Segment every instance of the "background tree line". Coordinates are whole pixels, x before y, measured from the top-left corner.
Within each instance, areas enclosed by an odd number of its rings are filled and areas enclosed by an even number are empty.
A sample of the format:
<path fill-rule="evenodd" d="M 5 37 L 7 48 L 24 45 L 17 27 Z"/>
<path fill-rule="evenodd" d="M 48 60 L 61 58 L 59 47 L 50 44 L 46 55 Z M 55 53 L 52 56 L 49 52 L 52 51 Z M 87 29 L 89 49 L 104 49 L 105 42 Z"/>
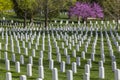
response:
<path fill-rule="evenodd" d="M 0 15 L 3 11 L 8 10 L 9 10 L 13 9 L 17 15 L 17 17 L 25 19 L 24 20 L 24 28 L 26 25 L 26 20 L 29 19 L 31 24 L 32 24 L 34 19 L 35 15 L 39 14 L 39 17 L 43 16 L 44 17 L 45 27 L 47 27 L 48 23 L 48 19 L 50 20 L 55 17 L 59 16 L 60 12 L 65 12 L 69 10 L 70 6 L 74 5 L 74 3 L 78 1 L 83 2 L 87 2 L 91 3 L 95 2 L 99 4 L 104 10 L 104 14 L 109 18 L 110 18 L 114 19 L 118 21 L 120 14 L 120 0 L 9 0 L 3 1 L 5 0 L 0 0 Z"/>

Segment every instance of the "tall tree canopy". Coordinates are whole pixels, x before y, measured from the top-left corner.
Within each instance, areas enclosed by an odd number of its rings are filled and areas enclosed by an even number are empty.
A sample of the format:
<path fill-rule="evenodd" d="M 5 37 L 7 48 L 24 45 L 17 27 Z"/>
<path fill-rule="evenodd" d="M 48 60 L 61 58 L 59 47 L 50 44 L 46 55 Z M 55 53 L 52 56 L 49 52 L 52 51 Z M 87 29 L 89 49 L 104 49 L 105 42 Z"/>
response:
<path fill-rule="evenodd" d="M 13 5 L 11 1 L 12 0 L 5 0 L 7 1 L 4 0 L 0 0 L 0 13 L 1 13 L 7 10 L 11 10 Z"/>
<path fill-rule="evenodd" d="M 104 3 L 103 8 L 104 6 L 104 11 L 109 15 L 114 18 L 114 19 L 119 18 L 120 14 L 120 1 L 118 0 L 105 0 Z"/>
<path fill-rule="evenodd" d="M 31 20 L 32 23 L 32 21 L 34 16 L 37 10 L 36 7 L 37 5 L 36 0 L 12 0 L 14 5 L 14 10 L 16 13 L 18 17 L 24 18 L 24 28 L 26 25 L 26 20 L 27 18 Z"/>
<path fill-rule="evenodd" d="M 118 21 L 120 18 L 120 0 L 105 0 L 104 3 L 103 8 L 104 6 L 104 10 L 107 15 L 110 15 L 106 17 L 110 17 L 116 20 L 117 24 L 116 28 L 118 29 L 119 25 L 118 26 Z"/>
<path fill-rule="evenodd" d="M 45 19 L 45 27 L 47 27 L 48 23 L 48 17 L 50 19 L 54 17 L 57 17 L 58 16 L 60 11 L 66 7 L 67 3 L 69 0 L 37 0 L 38 5 L 39 3 L 38 8 L 40 12 L 43 12 Z"/>
<path fill-rule="evenodd" d="M 100 4 L 94 3 L 84 3 L 78 2 L 73 6 L 71 6 L 68 12 L 68 16 L 77 16 L 78 18 L 82 18 L 82 20 L 86 20 L 89 16 L 90 17 L 97 18 L 95 17 L 99 18 L 103 18 L 104 17 L 103 10 L 99 5 Z"/>

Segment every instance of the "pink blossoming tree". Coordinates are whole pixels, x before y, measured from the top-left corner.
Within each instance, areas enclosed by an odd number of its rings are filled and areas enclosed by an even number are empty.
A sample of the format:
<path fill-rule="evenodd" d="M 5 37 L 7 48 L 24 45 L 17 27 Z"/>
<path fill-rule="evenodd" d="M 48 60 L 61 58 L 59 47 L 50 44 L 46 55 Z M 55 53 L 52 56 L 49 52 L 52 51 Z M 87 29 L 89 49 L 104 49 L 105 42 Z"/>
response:
<path fill-rule="evenodd" d="M 88 17 L 97 18 L 103 18 L 104 17 L 103 10 L 99 5 L 100 4 L 94 3 L 92 4 L 88 3 L 84 3 L 76 2 L 76 3 L 73 7 L 72 5 L 68 11 L 68 15 L 69 17 L 76 16 L 78 17 L 76 18 L 80 18 L 84 21 L 85 19 L 86 21 Z"/>

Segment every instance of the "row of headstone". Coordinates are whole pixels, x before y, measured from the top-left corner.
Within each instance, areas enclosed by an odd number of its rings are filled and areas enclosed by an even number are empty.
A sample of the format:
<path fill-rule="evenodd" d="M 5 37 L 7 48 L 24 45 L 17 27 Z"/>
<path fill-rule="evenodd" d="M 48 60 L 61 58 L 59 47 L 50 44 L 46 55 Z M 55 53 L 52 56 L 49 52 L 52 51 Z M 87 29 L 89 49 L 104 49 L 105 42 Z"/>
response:
<path fill-rule="evenodd" d="M 116 59 L 114 55 L 112 47 L 111 42 L 109 38 L 108 33 L 106 31 L 107 41 L 107 42 L 109 46 L 110 55 L 112 62 L 111 61 L 112 65 L 111 64 L 112 68 L 112 71 L 114 71 L 114 79 L 116 80 L 120 80 L 120 71 L 117 67 Z M 112 39 L 115 45 L 116 45 L 116 39 L 113 38 L 115 38 L 111 30 L 110 34 L 111 32 Z"/>
<path fill-rule="evenodd" d="M 85 73 L 83 77 L 83 80 L 90 80 L 90 74 L 89 69 L 90 69 L 88 64 L 86 64 L 85 67 Z M 54 68 L 52 71 L 52 80 L 58 80 L 58 72 L 57 68 Z M 72 70 L 68 70 L 67 73 L 67 80 L 73 80 L 73 74 Z M 103 79 L 104 79 L 104 68 L 103 67 L 99 67 L 99 77 Z M 117 80 L 120 80 L 120 70 L 118 69 L 116 69 L 115 74 L 115 78 L 113 79 Z M 12 80 L 12 73 L 11 72 L 7 72 L 6 75 L 6 80 Z M 27 80 L 27 79 L 26 75 L 21 75 L 20 78 L 20 80 Z M 42 80 L 44 75 L 40 73 L 42 75 L 38 76 L 41 77 L 36 79 L 38 80 Z M 39 68 L 41 72 L 41 68 L 42 70 L 43 68 L 41 65 Z"/>
<path fill-rule="evenodd" d="M 12 73 L 10 72 L 6 72 L 6 79 L 4 80 L 12 80 Z M 27 80 L 27 76 L 25 75 L 21 75 L 19 79 L 20 80 Z M 35 80 L 43 80 L 43 78 L 38 78 Z"/>
<path fill-rule="evenodd" d="M 33 49 L 32 52 L 32 56 L 29 56 L 29 64 L 27 66 L 27 74 L 28 76 L 32 76 L 32 69 L 33 61 L 33 57 L 35 57 L 35 49 Z M 79 47 L 76 48 L 78 49 L 75 50 L 74 48 L 72 55 L 74 56 L 72 57 L 77 57 L 77 60 L 77 61 L 72 63 L 72 71 L 73 73 L 77 73 L 77 69 L 76 65 L 80 65 L 80 57 L 79 59 L 76 55 L 76 50 L 77 50 L 78 52 Z M 59 51 L 60 51 L 58 46 L 57 43 L 56 39 L 58 38 L 54 38 L 54 41 L 57 53 L 58 56 L 58 61 L 61 62 L 61 72 L 65 72 L 65 62 L 60 60 L 61 58 L 59 57 L 60 55 Z M 85 78 L 89 79 L 90 75 L 89 69 L 90 69 L 92 67 L 91 60 L 95 60 L 93 59 L 89 59 L 88 62 L 88 66 L 89 64 L 90 68 L 86 67 L 85 68 L 85 76 L 88 76 L 86 77 L 84 78 L 87 79 Z M 99 76 L 100 78 L 104 78 L 104 68 L 103 66 L 99 66 Z M 10 70 L 9 63 L 10 63 L 8 59 L 7 52 L 5 52 L 4 56 L 5 54 L 6 66 L 6 70 L 10 71 L 8 70 Z M 15 54 L 13 54 L 12 57 L 13 57 L 13 61 L 16 62 L 16 69 L 17 72 L 20 72 L 20 63 L 15 61 Z M 94 55 L 95 53 L 95 47 L 97 43 L 98 35 L 97 30 L 96 32 L 96 36 L 94 40 L 92 50 L 93 48 Z M 54 60 L 52 60 L 52 56 L 49 56 L 50 65 L 49 65 L 51 70 L 55 69 L 54 68 Z M 69 56 L 67 52 L 67 48 L 65 48 L 65 53 L 63 54 L 65 54 L 67 59 L 66 62 L 66 63 L 70 64 L 71 63 L 70 60 L 70 54 Z M 28 55 L 28 51 L 27 48 L 25 48 L 25 42 L 23 40 L 22 42 L 22 47 L 24 48 L 26 49 L 25 54 L 26 55 Z M 5 50 L 8 50 L 8 34 L 6 38 Z M 88 51 L 85 49 L 85 52 L 84 50 L 81 57 L 84 58 L 85 58 L 85 53 Z M 40 58 L 43 59 L 43 53 L 41 50 L 40 54 Z M 107 41 L 108 39 L 108 45 L 109 43 L 111 47 L 111 41 L 110 43 L 109 37 L 110 36 L 106 37 L 108 38 Z M 116 67 L 115 65 L 115 61 L 113 64 L 114 69 L 113 67 L 113 71 L 114 70 L 118 69 L 114 67 Z M 88 43 L 90 43 L 89 40 L 88 40 L 85 45 L 86 46 L 87 46 L 86 48 L 85 46 L 86 49 L 88 46 Z M 21 56 L 22 60 L 20 60 L 21 63 L 25 63 L 24 62 L 22 55 Z M 85 36 L 83 40 L 87 39 L 87 31 L 85 35 Z M 101 45 L 104 46 L 103 41 L 102 39 L 101 41 Z M 102 49 L 101 53 L 102 52 L 103 59 L 104 59 L 104 55 L 103 53 L 104 53 Z M 43 37 L 42 40 L 43 42 L 42 43 L 44 44 L 44 41 L 45 37 Z M 16 35 L 15 40 L 19 41 Z M 12 46 L 14 46 L 13 43 L 12 39 L 11 42 Z M 41 71 L 41 67 L 43 69 L 41 66 L 43 65 L 41 65 L 39 70 Z M 54 73 L 57 73 L 56 68 Z M 68 45 L 68 41 L 66 41 L 67 39 L 65 40 L 67 43 Z M 42 50 L 45 50 L 43 46 Z M 48 44 L 51 46 L 51 43 Z M 51 52 L 48 54 L 51 55 Z M 18 42 L 18 46 L 20 46 L 19 44 Z M 109 48 L 112 49 L 112 47 Z M 42 62 L 39 63 L 42 64 Z M 58 79 L 55 77 L 54 77 L 54 78 Z M 21 53 L 20 50 L 19 52 Z M 104 60 L 102 60 L 103 61 L 104 63 Z M 105 34 L 107 35 L 109 34 Z M 42 72 L 44 72 L 43 70 Z M 69 74 L 71 74 L 70 72 Z M 112 56 L 113 58 L 113 55 Z"/>
<path fill-rule="evenodd" d="M 90 24 L 93 26 L 95 23 L 97 25 L 102 24 L 107 24 L 107 25 L 111 24 L 108 20 L 107 23 L 103 21 L 99 22 L 97 21 L 94 23 L 95 22 L 90 21 Z M 59 20 L 59 24 L 63 24 L 63 23 L 67 24 L 71 24 L 69 23 L 74 24 L 73 20 L 71 23 L 69 20 L 63 21 L 62 19 L 60 22 Z M 112 24 L 116 25 L 114 24 L 118 23 L 114 20 L 112 22 Z M 55 21 L 53 22 L 58 24 L 58 22 L 57 20 L 53 20 Z M 77 23 L 78 24 L 80 24 L 78 25 L 82 24 L 79 20 Z M 84 24 L 86 24 L 85 22 Z"/>

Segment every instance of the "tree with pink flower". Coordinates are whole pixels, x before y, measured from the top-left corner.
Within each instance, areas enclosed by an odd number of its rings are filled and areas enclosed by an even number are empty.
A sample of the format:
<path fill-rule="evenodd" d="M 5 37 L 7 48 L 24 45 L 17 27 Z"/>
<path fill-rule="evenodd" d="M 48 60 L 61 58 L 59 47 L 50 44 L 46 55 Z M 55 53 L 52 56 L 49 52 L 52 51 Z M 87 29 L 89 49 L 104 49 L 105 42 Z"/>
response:
<path fill-rule="evenodd" d="M 86 3 L 76 2 L 76 4 L 70 7 L 70 9 L 68 11 L 68 16 L 70 17 L 77 16 L 75 17 L 80 18 L 84 21 L 87 20 L 88 17 L 95 18 L 103 18 L 104 17 L 103 10 L 100 6 L 100 5 L 96 3 L 91 3 L 93 4 L 89 3 Z"/>

